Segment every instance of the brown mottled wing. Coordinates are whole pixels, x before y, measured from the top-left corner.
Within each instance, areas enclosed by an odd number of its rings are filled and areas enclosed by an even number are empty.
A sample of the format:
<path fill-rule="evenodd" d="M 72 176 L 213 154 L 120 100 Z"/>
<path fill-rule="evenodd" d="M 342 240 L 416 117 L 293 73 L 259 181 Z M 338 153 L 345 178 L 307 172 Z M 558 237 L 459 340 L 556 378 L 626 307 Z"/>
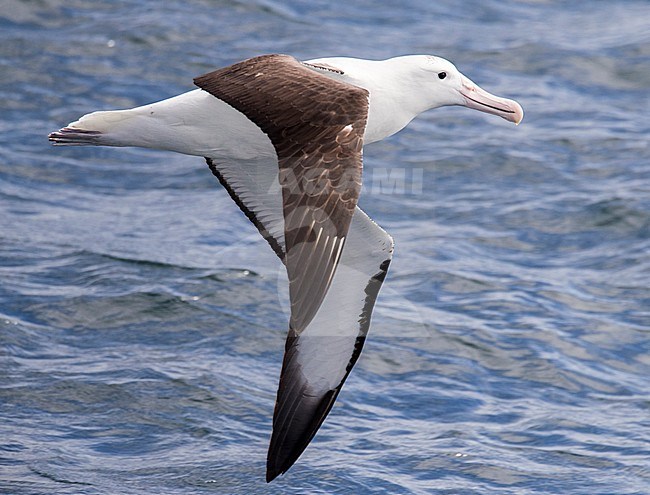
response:
<path fill-rule="evenodd" d="M 269 137 L 277 153 L 282 194 L 286 253 L 285 261 L 289 280 L 291 308 L 290 328 L 299 334 L 306 327 L 316 314 L 332 281 L 345 241 L 361 187 L 362 155 L 362 141 L 367 119 L 368 95 L 366 90 L 322 75 L 308 68 L 292 57 L 284 55 L 267 55 L 250 59 L 196 78 L 195 84 L 244 114 Z"/>

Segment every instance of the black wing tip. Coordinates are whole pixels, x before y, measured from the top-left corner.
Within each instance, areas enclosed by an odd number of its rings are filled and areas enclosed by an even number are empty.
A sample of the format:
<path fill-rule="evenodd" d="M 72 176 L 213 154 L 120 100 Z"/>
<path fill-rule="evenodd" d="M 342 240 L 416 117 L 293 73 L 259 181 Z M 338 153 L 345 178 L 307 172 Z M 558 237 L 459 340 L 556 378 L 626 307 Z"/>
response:
<path fill-rule="evenodd" d="M 283 453 L 281 447 L 276 439 L 275 430 L 274 430 L 267 458 L 266 473 L 266 482 L 269 483 L 279 476 L 287 472 L 297 460 L 308 445 L 309 441 L 292 445 L 289 451 Z"/>
<path fill-rule="evenodd" d="M 266 477 L 267 483 L 288 471 L 303 453 L 314 437 L 334 404 L 345 379 L 333 390 L 329 390 L 317 398 L 310 393 L 306 393 L 305 384 L 297 394 L 303 398 L 311 397 L 306 401 L 302 400 L 296 401 L 285 395 L 287 383 L 297 378 L 289 369 L 280 379 L 280 387 L 278 391 L 278 401 L 273 418 L 273 430 L 266 463 Z M 289 338 L 286 343 L 295 342 L 294 338 Z M 289 410 L 283 410 L 288 404 Z"/>
<path fill-rule="evenodd" d="M 269 450 L 269 455 L 267 459 L 266 476 L 266 482 L 269 483 L 281 475 L 284 475 L 295 463 L 302 454 L 308 445 L 314 433 L 308 436 L 308 440 L 293 446 L 289 453 L 282 457 L 278 451 L 272 455 L 271 451 L 272 445 Z"/>
<path fill-rule="evenodd" d="M 266 476 L 265 481 L 266 479 L 266 483 L 270 483 L 272 481 L 278 476 L 281 474 L 278 470 L 278 472 L 272 471 L 267 468 Z"/>
<path fill-rule="evenodd" d="M 295 461 L 295 460 L 290 463 L 285 463 L 287 464 L 281 466 L 277 465 L 270 465 L 267 461 L 266 479 L 266 483 L 269 483 L 274 480 L 279 476 L 284 474 L 292 465 Z"/>

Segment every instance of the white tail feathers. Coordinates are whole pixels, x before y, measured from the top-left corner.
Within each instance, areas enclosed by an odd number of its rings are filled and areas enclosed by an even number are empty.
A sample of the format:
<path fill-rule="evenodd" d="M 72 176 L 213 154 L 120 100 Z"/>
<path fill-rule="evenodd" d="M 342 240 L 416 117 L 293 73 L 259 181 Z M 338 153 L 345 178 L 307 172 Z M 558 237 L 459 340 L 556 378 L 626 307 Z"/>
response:
<path fill-rule="evenodd" d="M 124 126 L 133 116 L 129 110 L 122 111 L 104 111 L 94 112 L 83 116 L 77 121 L 71 123 L 58 131 L 50 133 L 48 137 L 51 142 L 56 145 L 99 145 L 120 146 L 127 145 L 120 142 L 119 136 Z"/>

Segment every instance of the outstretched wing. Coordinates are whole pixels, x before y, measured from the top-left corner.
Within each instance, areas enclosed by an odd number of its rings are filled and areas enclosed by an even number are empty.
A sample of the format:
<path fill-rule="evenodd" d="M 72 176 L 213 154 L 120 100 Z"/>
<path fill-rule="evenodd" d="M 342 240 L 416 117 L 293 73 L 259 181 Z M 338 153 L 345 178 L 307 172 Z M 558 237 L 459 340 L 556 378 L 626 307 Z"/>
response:
<path fill-rule="evenodd" d="M 357 207 L 354 214 L 337 272 L 321 307 L 302 334 L 289 329 L 274 415 L 272 436 L 267 459 L 267 482 L 288 470 L 302 453 L 316 433 L 332 407 L 348 375 L 360 355 L 370 323 L 371 314 L 379 291 L 385 277 L 392 256 L 393 244 L 392 238 Z"/>
<path fill-rule="evenodd" d="M 289 329 L 273 421 L 273 432 L 267 459 L 267 480 L 270 481 L 290 468 L 310 442 L 331 409 L 342 386 L 362 350 L 376 298 L 386 273 L 392 254 L 393 243 L 391 237 L 370 219 L 361 209 L 357 206 L 348 233 L 348 238 L 331 286 L 316 316 L 301 334 Z M 232 166 L 217 167 L 213 159 L 208 159 L 209 166 L 245 214 L 256 226 L 280 258 L 284 259 L 284 247 L 282 209 L 279 199 L 279 186 L 273 184 L 273 175 L 268 166 L 251 163 L 245 173 L 239 168 Z M 259 194 L 250 193 L 259 189 Z"/>
<path fill-rule="evenodd" d="M 392 256 L 393 244 L 391 237 L 370 219 L 361 209 L 357 206 L 348 233 L 348 239 L 331 286 L 316 316 L 301 334 L 289 329 L 273 420 L 273 431 L 267 459 L 267 482 L 287 471 L 299 457 L 320 427 L 334 403 L 346 378 L 361 353 L 376 298 L 385 276 Z M 209 166 L 248 218 L 255 224 L 279 257 L 284 260 L 284 245 L 282 233 L 282 207 L 277 197 L 261 192 L 274 190 L 279 197 L 279 187 L 273 186 L 273 179 L 268 167 L 253 166 L 245 173 L 234 167 L 221 167 L 219 171 L 212 159 L 208 159 Z M 260 194 L 251 194 L 261 183 Z"/>
<path fill-rule="evenodd" d="M 298 333 L 304 330 L 317 312 L 334 277 L 361 189 L 362 147 L 368 111 L 368 94 L 366 90 L 328 77 L 313 71 L 292 57 L 284 55 L 268 55 L 251 59 L 210 73 L 195 79 L 195 84 L 244 114 L 268 136 L 277 154 L 283 206 L 285 261 L 289 280 L 291 311 L 290 329 Z"/>
<path fill-rule="evenodd" d="M 310 442 L 331 409 L 341 388 L 362 350 L 375 301 L 389 265 L 393 246 L 391 237 L 366 216 L 356 205 L 360 186 L 361 148 L 367 110 L 367 92 L 356 87 L 315 73 L 290 57 L 270 56 L 250 60 L 196 79 L 197 85 L 244 114 L 267 134 L 277 153 L 279 168 L 262 160 L 239 163 L 224 161 L 223 157 L 208 157 L 207 161 L 213 173 L 287 266 L 289 277 L 292 314 L 274 415 L 272 437 L 267 460 L 267 481 L 271 480 L 291 467 Z"/>

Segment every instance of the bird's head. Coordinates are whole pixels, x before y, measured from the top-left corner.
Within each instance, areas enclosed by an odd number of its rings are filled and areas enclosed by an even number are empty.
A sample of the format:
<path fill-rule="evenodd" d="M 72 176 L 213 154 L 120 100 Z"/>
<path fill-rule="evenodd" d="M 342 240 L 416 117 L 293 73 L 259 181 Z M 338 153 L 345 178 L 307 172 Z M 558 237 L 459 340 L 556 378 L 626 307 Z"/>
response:
<path fill-rule="evenodd" d="M 516 101 L 496 96 L 484 90 L 464 75 L 450 62 L 442 58 L 428 55 L 406 56 L 411 67 L 416 67 L 415 74 L 412 73 L 419 91 L 426 92 L 428 96 L 427 101 L 428 109 L 452 105 L 459 105 L 496 115 L 516 124 L 520 123 L 523 118 L 523 109 Z"/>

